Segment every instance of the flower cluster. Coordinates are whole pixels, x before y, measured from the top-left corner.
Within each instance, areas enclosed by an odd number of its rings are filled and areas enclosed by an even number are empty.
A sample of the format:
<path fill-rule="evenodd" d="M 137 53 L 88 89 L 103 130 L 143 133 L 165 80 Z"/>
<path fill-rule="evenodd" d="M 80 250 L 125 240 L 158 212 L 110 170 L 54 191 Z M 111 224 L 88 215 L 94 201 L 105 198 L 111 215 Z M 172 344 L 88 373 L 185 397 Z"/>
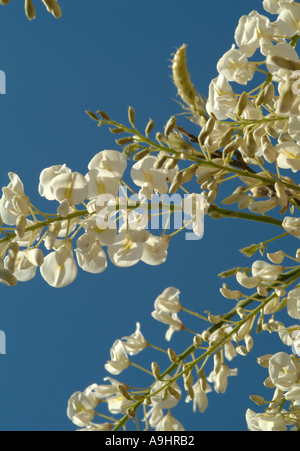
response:
<path fill-rule="evenodd" d="M 114 121 L 104 111 L 86 112 L 100 126 L 108 125 L 122 151 L 102 150 L 91 160 L 85 174 L 74 172 L 64 164 L 44 169 L 40 175 L 39 194 L 47 200 L 57 202 L 56 215 L 43 213 L 31 204 L 20 179 L 15 173 L 9 173 L 10 183 L 2 189 L 0 204 L 0 282 L 10 286 L 33 279 L 38 267 L 42 276 L 51 286 L 61 288 L 74 281 L 79 268 L 98 275 L 106 269 L 108 258 L 115 266 L 130 267 L 141 261 L 150 265 L 160 265 L 166 261 L 170 239 L 177 233 L 190 227 L 198 238 L 203 235 L 203 217 L 242 219 L 279 227 L 281 233 L 277 237 L 241 249 L 244 255 L 251 258 L 258 250 L 263 257 L 269 243 L 291 236 L 300 239 L 300 218 L 293 216 L 300 207 L 300 187 L 294 179 L 300 168 L 300 60 L 296 47 L 300 34 L 300 5 L 290 0 L 263 0 L 265 11 L 277 16 L 274 21 L 254 10 L 240 19 L 234 35 L 235 44 L 219 60 L 217 66 L 218 75 L 209 85 L 207 100 L 199 94 L 192 82 L 186 64 L 186 45 L 179 47 L 172 61 L 172 78 L 189 118 L 199 130 L 197 136 L 178 125 L 174 115 L 166 123 L 163 131 L 150 135 L 156 125 L 151 118 L 142 134 L 135 125 L 135 110 L 130 106 L 128 110 L 129 127 Z M 205 412 L 210 391 L 226 393 L 228 377 L 237 375 L 237 368 L 230 369 L 225 361 L 251 353 L 254 345 L 253 329 L 277 334 L 283 344 L 292 348 L 292 356 L 280 351 L 275 354 L 259 357 L 258 362 L 270 371 L 265 386 L 275 389 L 273 400 L 267 402 L 261 396 L 250 396 L 259 405 L 269 404 L 263 414 L 247 410 L 246 421 L 250 430 L 300 430 L 300 324 L 285 325 L 277 318 L 282 309 L 294 320 L 300 320 L 300 248 L 292 256 L 281 250 L 266 253 L 269 261 L 257 260 L 249 267 L 223 271 L 222 278 L 235 276 L 239 287 L 231 289 L 225 282 L 220 290 L 222 296 L 237 303 L 228 313 L 220 315 L 206 311 L 203 315 L 187 310 L 179 301 L 179 289 L 168 287 L 155 301 L 152 318 L 168 326 L 165 337 L 169 343 L 174 332 L 187 332 L 193 335 L 191 346 L 179 355 L 172 349 L 163 350 L 144 339 L 138 322 L 136 331 L 113 344 L 105 369 L 115 377 L 132 365 L 153 378 L 147 389 L 137 390 L 108 376 L 108 385 L 93 384 L 84 391 L 75 393 L 69 401 L 68 415 L 75 425 L 88 431 L 119 430 L 130 419 L 138 420 L 138 407 L 144 406 L 143 420 L 147 429 L 181 431 L 185 428 L 171 413 L 185 394 L 185 402 L 193 402 L 193 411 Z M 166 353 L 171 364 L 163 373 L 156 362 L 152 362 L 151 371 L 134 363 L 131 358 L 147 348 L 152 348 Z M 160 197 L 155 209 L 160 216 L 167 211 L 168 219 L 162 233 L 155 235 L 148 230 L 149 221 L 154 214 L 148 203 L 156 196 Z M 209 323 L 209 327 L 194 332 L 187 328 L 178 316 L 183 311 Z M 183 210 L 188 216 L 173 233 L 166 234 L 172 214 Z M 234 93 L 232 82 L 245 87 L 258 74 L 265 79 L 249 92 Z M 61 14 L 57 0 L 42 0 L 56 18 Z M 178 205 L 166 205 L 167 196 L 184 192 L 185 196 Z M 96 406 L 106 403 L 111 415 L 125 415 L 120 419 L 96 413 Z M 132 190 L 122 178 L 131 159 L 130 177 L 139 192 Z M 35 15 L 32 0 L 25 0 L 26 13 L 31 20 Z M 222 195 L 222 186 L 232 186 L 233 181 L 238 182 L 229 196 Z M 96 415 L 104 417 L 108 422 L 97 424 L 93 422 Z M 284 259 L 292 260 L 293 266 L 283 266 Z M 130 199 L 126 189 L 132 192 Z"/>

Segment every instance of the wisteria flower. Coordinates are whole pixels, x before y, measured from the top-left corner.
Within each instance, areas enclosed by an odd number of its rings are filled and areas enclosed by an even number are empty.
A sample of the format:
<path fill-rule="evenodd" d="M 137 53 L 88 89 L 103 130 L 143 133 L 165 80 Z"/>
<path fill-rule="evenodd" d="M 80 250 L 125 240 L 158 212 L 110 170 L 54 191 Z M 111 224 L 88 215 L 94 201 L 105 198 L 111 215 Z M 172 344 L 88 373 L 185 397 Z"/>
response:
<path fill-rule="evenodd" d="M 136 355 L 150 345 L 149 344 L 145 339 L 142 334 L 140 330 L 140 324 L 138 321 L 136 324 L 136 331 L 130 336 L 123 337 L 122 340 L 124 340 L 127 342 L 122 342 L 126 352 L 130 355 Z"/>
<path fill-rule="evenodd" d="M 96 155 L 94 157 L 90 162 L 88 166 L 88 170 L 97 169 L 104 169 L 110 171 L 117 179 L 121 179 L 124 173 L 127 166 L 127 161 L 124 155 L 118 151 L 110 150 L 105 150 L 100 152 Z"/>
<path fill-rule="evenodd" d="M 124 369 L 128 368 L 131 364 L 124 347 L 124 344 L 120 341 L 122 340 L 117 340 L 113 345 L 110 351 L 111 356 L 111 360 L 106 363 L 108 364 L 105 364 L 105 369 L 110 373 L 114 375 L 117 375 L 121 373 Z"/>
<path fill-rule="evenodd" d="M 75 279 L 77 277 L 78 269 L 77 265 L 73 257 L 73 253 L 66 247 L 62 246 L 56 251 L 52 252 L 45 257 L 44 262 L 40 269 L 42 276 L 47 283 L 51 286 L 57 288 L 61 288 L 66 286 L 72 283 Z"/>
<path fill-rule="evenodd" d="M 68 407 L 67 414 L 70 420 L 79 427 L 83 427 L 89 424 L 93 420 L 95 416 L 95 412 L 92 406 L 91 402 L 87 396 L 80 392 L 76 392 L 70 399 L 68 403 Z"/>

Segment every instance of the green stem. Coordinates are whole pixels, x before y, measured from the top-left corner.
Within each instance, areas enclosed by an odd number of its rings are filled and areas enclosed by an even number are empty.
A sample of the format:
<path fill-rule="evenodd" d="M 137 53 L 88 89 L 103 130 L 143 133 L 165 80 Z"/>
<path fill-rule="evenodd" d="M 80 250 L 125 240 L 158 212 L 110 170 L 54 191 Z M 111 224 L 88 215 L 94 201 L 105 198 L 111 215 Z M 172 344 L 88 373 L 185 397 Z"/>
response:
<path fill-rule="evenodd" d="M 245 213 L 238 211 L 234 211 L 226 209 L 223 209 L 215 205 L 208 207 L 208 213 L 215 212 L 221 215 L 221 217 L 228 218 L 237 218 L 242 219 L 259 222 L 269 224 L 275 225 L 281 227 L 282 227 L 282 221 L 276 219 L 269 216 L 261 216 L 249 213 Z"/>

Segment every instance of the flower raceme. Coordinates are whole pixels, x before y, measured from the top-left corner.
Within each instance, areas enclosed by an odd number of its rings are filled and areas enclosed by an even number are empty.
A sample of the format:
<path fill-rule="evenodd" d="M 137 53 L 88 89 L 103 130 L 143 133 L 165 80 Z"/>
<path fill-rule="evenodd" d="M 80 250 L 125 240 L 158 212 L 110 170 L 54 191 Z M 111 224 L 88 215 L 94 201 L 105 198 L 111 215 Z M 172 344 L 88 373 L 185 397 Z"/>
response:
<path fill-rule="evenodd" d="M 300 31 L 300 6 L 291 0 L 263 0 L 263 6 L 267 13 L 278 16 L 269 18 L 255 11 L 241 17 L 234 34 L 235 44 L 218 60 L 216 76 L 208 86 L 208 98 L 200 95 L 191 81 L 186 62 L 186 45 L 182 45 L 176 52 L 172 61 L 172 78 L 189 119 L 198 129 L 197 137 L 177 124 L 176 115 L 166 122 L 163 132 L 159 131 L 151 138 L 155 123 L 150 119 L 143 134 L 135 126 L 135 111 L 130 106 L 128 113 L 130 127 L 113 121 L 104 111 L 86 113 L 101 126 L 109 124 L 112 134 L 124 135 L 115 141 L 124 151 L 102 150 L 93 157 L 84 173 L 74 172 L 65 165 L 54 165 L 41 171 L 38 192 L 45 199 L 56 203 L 56 215 L 43 213 L 32 205 L 19 176 L 10 171 L 8 185 L 3 187 L 0 202 L 0 282 L 9 286 L 34 279 L 38 267 L 43 278 L 51 287 L 62 288 L 76 280 L 78 266 L 88 273 L 101 274 L 106 268 L 109 260 L 116 266 L 129 267 L 142 262 L 154 266 L 166 262 L 172 236 L 190 226 L 197 237 L 203 236 L 203 215 L 209 215 L 213 219 L 228 218 L 250 220 L 280 228 L 280 236 L 241 250 L 250 258 L 258 249 L 263 257 L 269 243 L 287 236 L 300 239 L 300 220 L 294 212 L 300 207 L 300 188 L 296 177 L 300 167 L 300 97 L 299 82 L 300 60 L 296 46 Z M 193 411 L 205 412 L 208 402 L 207 394 L 212 390 L 207 381 L 213 384 L 215 392 L 225 393 L 229 376 L 237 376 L 237 369 L 229 369 L 224 359 L 231 360 L 238 354 L 245 357 L 252 349 L 254 340 L 251 334 L 256 320 L 258 332 L 277 333 L 283 345 L 292 347 L 293 355 L 283 352 L 261 357 L 258 362 L 270 371 L 265 385 L 276 390 L 270 403 L 259 396 L 250 397 L 260 405 L 269 404 L 264 413 L 257 414 L 248 408 L 246 418 L 248 429 L 270 431 L 300 428 L 300 403 L 299 324 L 284 325 L 276 316 L 286 307 L 288 318 L 300 321 L 300 295 L 298 286 L 300 254 L 299 248 L 294 256 L 287 255 L 283 250 L 266 253 L 270 263 L 257 259 L 250 268 L 236 268 L 222 273 L 222 277 L 235 276 L 242 288 L 255 291 L 249 296 L 224 284 L 220 291 L 225 298 L 238 303 L 227 315 L 214 315 L 207 311 L 207 317 L 186 310 L 179 301 L 179 290 L 170 286 L 156 300 L 152 317 L 168 326 L 165 338 L 169 343 L 175 330 L 193 334 L 192 346 L 181 356 L 169 348 L 166 352 L 172 365 L 162 374 L 154 361 L 151 368 L 154 381 L 150 387 L 137 393 L 128 385 L 109 378 L 110 385 L 91 385 L 82 393 L 77 391 L 69 401 L 68 416 L 79 427 L 89 431 L 117 428 L 135 416 L 140 403 L 145 405 L 144 422 L 157 430 L 185 430 L 170 410 L 179 404 L 183 391 L 178 384 L 182 377 L 186 402 L 193 401 Z M 109 374 L 118 375 L 134 363 L 128 358 L 151 346 L 141 333 L 140 324 L 136 322 L 136 332 L 112 344 L 111 359 L 104 365 Z M 170 219 L 176 208 L 170 206 L 165 227 L 157 236 L 147 229 L 154 216 L 146 201 L 161 196 L 157 209 L 162 216 L 167 194 L 175 195 L 182 192 L 188 195 L 180 207 L 189 216 L 174 233 L 167 233 Z M 99 401 L 104 399 L 111 414 L 124 414 L 127 418 L 97 425 L 93 423 Z M 179 312 L 189 313 L 209 323 L 211 327 L 195 333 L 185 327 L 178 316 Z M 62 15 L 58 0 L 42 0 L 48 11 L 57 19 Z M 265 74 L 265 80 L 247 92 L 235 93 L 234 86 L 238 89 L 254 82 L 257 71 Z M 130 159 L 134 160 L 129 172 L 133 183 L 139 189 L 136 194 L 123 179 Z M 25 0 L 25 10 L 29 19 L 35 18 L 34 1 Z M 207 379 L 203 370 L 213 356 L 213 368 Z M 294 267 L 280 266 L 284 258 L 292 259 Z M 228 183 L 236 183 L 231 193 L 222 194 Z M 235 211 L 218 207 L 219 199 L 224 206 L 236 205 Z M 128 199 L 127 188 L 134 193 L 134 199 Z M 249 311 L 250 302 L 256 302 L 257 306 Z M 1 0 L 1 4 L 8 4 L 10 0 Z"/>

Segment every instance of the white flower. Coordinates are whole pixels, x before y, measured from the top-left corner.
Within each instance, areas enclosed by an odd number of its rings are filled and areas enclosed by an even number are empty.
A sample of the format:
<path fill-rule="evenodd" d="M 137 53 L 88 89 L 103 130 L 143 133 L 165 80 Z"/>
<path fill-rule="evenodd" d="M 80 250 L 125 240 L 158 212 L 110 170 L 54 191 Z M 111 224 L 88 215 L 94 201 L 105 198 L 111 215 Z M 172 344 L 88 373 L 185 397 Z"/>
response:
<path fill-rule="evenodd" d="M 283 267 L 279 265 L 272 265 L 266 262 L 262 261 L 255 261 L 252 266 L 251 271 L 252 269 L 252 274 L 254 278 L 260 278 L 261 282 L 265 283 L 263 282 L 269 283 L 269 282 L 277 280 L 278 276 L 284 271 Z"/>
<path fill-rule="evenodd" d="M 168 413 L 157 425 L 155 430 L 158 431 L 174 431 L 176 432 L 181 431 L 185 431 L 185 430 L 183 426 L 179 421 L 175 419 L 171 413 Z"/>
<path fill-rule="evenodd" d="M 163 399 L 164 390 L 163 387 L 166 386 L 166 381 L 170 380 L 172 378 L 168 375 L 166 375 L 163 379 L 163 380 L 155 382 L 150 391 L 150 393 L 155 395 L 151 396 L 151 401 L 153 406 L 157 408 L 164 409 L 169 409 L 173 408 L 178 404 L 179 400 L 169 393 L 169 394 L 166 399 Z M 180 394 L 181 394 L 181 390 L 177 383 L 173 382 L 170 386 L 175 390 Z M 161 389 L 158 394 L 153 394 L 156 392 Z"/>
<path fill-rule="evenodd" d="M 166 236 L 162 237 L 158 237 L 150 235 L 147 240 L 143 245 L 143 252 L 140 260 L 147 264 L 152 266 L 156 266 L 162 264 L 166 261 L 168 252 L 167 251 L 169 244 L 170 237 Z"/>
<path fill-rule="evenodd" d="M 119 186 L 118 179 L 113 173 L 105 169 L 99 169 L 93 168 L 87 173 L 85 177 L 87 181 L 88 185 L 88 193 L 87 197 L 91 199 L 99 196 L 105 194 L 110 194 L 115 197 L 118 195 Z"/>
<path fill-rule="evenodd" d="M 235 40 L 241 52 L 245 53 L 247 57 L 251 57 L 260 46 L 260 41 L 262 38 L 271 40 L 272 36 L 273 36 L 275 31 L 270 22 L 268 18 L 257 13 L 257 11 L 253 11 L 247 16 L 243 16 L 240 18 L 238 26 L 235 32 Z"/>
<path fill-rule="evenodd" d="M 251 431 L 286 431 L 287 429 L 284 422 L 284 418 L 282 414 L 275 411 L 273 412 L 261 414 L 257 414 L 250 409 L 248 409 L 246 413 L 246 418 L 248 429 Z"/>
<path fill-rule="evenodd" d="M 184 325 L 183 324 L 179 319 L 177 315 L 177 313 L 172 313 L 174 314 L 170 315 L 166 313 L 162 313 L 162 312 L 158 313 L 157 311 L 153 311 L 151 314 L 153 318 L 165 324 L 170 325 L 170 326 L 166 333 L 165 338 L 168 341 L 170 341 L 174 331 L 180 331 L 184 329 Z"/>
<path fill-rule="evenodd" d="M 182 310 L 182 306 L 179 301 L 179 297 L 180 291 L 177 289 L 173 287 L 169 287 L 160 295 L 159 295 L 155 301 L 154 305 L 155 311 L 159 313 L 161 312 L 169 314 L 173 313 L 177 313 Z"/>
<path fill-rule="evenodd" d="M 222 363 L 219 371 L 216 375 L 215 371 L 212 371 L 207 379 L 208 381 L 209 382 L 214 383 L 214 388 L 217 393 L 221 392 L 223 394 L 225 393 L 227 388 L 228 382 L 228 377 L 231 376 L 237 376 L 238 372 L 238 369 L 229 369 L 229 367 L 224 363 Z"/>
<path fill-rule="evenodd" d="M 201 386 L 200 380 L 198 380 L 192 387 L 194 392 L 193 407 L 193 412 L 197 412 L 197 407 L 202 414 L 207 408 L 208 406 L 208 399 L 206 393 L 208 393 L 212 391 L 211 387 L 208 383 L 205 391 L 204 391 Z M 190 398 L 189 395 L 186 399 L 186 403 L 190 401 Z"/>
<path fill-rule="evenodd" d="M 157 159 L 156 157 L 152 156 L 147 156 L 133 165 L 131 171 L 131 177 L 134 183 L 138 186 L 142 187 L 140 194 L 146 196 L 146 198 L 150 200 L 154 189 L 158 190 L 160 194 L 166 193 L 168 190 L 167 179 L 168 181 L 168 171 L 164 169 L 154 169 L 153 166 Z"/>
<path fill-rule="evenodd" d="M 272 14 L 278 14 L 291 6 L 291 4 L 295 1 L 293 0 L 263 0 L 263 5 L 264 9 Z"/>
<path fill-rule="evenodd" d="M 143 252 L 143 244 L 139 243 L 136 243 L 131 240 L 130 233 L 126 232 L 122 232 L 117 235 L 115 240 L 113 244 L 109 245 L 107 251 L 108 251 L 108 255 L 113 264 L 117 266 L 124 267 L 129 267 L 134 265 L 138 263 L 141 259 Z"/>
<path fill-rule="evenodd" d="M 122 340 L 117 340 L 113 345 L 113 346 L 110 351 L 111 357 L 111 361 L 108 361 L 105 365 L 105 369 L 112 374 L 117 375 L 121 373 L 124 369 L 128 368 L 131 364 L 124 347 L 124 344 L 120 341 Z"/>
<path fill-rule="evenodd" d="M 208 101 L 206 106 L 208 114 L 214 114 L 218 120 L 223 120 L 228 118 L 227 113 L 233 113 L 238 101 L 230 85 L 224 75 L 220 75 L 211 81 L 209 88 L 209 94 Z M 210 168 L 206 168 L 201 166 L 199 169 L 204 169 L 208 171 L 212 171 L 216 169 Z M 223 160 L 219 163 L 223 164 Z M 196 175 L 199 175 L 198 171 Z"/>
<path fill-rule="evenodd" d="M 69 202 L 68 208 L 72 205 L 77 205 L 81 203 L 86 199 L 88 192 L 88 185 L 86 180 L 84 176 L 77 172 L 73 173 L 68 173 L 60 174 L 53 178 L 51 182 L 49 187 L 55 200 L 59 201 L 61 203 L 66 200 Z"/>
<path fill-rule="evenodd" d="M 285 399 L 291 401 L 296 401 L 300 399 L 300 384 L 298 383 L 299 384 L 294 384 L 284 395 Z"/>
<path fill-rule="evenodd" d="M 288 293 L 287 302 L 287 311 L 290 317 L 294 318 L 295 319 L 300 319 L 300 287 L 299 287 L 292 290 Z"/>
<path fill-rule="evenodd" d="M 48 200 L 54 200 L 55 198 L 53 194 L 52 190 L 50 186 L 53 179 L 57 176 L 61 174 L 71 173 L 71 169 L 70 169 L 64 165 L 57 165 L 45 169 L 41 172 L 40 177 L 40 181 L 38 189 L 40 195 Z"/>
<path fill-rule="evenodd" d="M 88 170 L 97 169 L 104 169 L 110 171 L 117 179 L 121 179 L 124 173 L 127 166 L 127 161 L 124 155 L 118 151 L 110 150 L 104 150 L 97 154 L 90 162 L 88 166 Z"/>
<path fill-rule="evenodd" d="M 279 352 L 271 357 L 269 363 L 269 372 L 270 378 L 273 384 L 277 387 L 283 391 L 285 391 L 295 383 L 299 380 L 300 376 L 299 372 L 292 361 L 291 357 L 287 354 L 283 352 Z"/>
<path fill-rule="evenodd" d="M 124 412 L 128 406 L 132 405 L 133 401 L 131 400 L 126 399 L 124 396 L 119 394 L 110 398 L 107 398 L 108 409 L 111 413 L 115 415 Z"/>
<path fill-rule="evenodd" d="M 235 48 L 234 44 L 233 46 L 229 51 L 224 54 L 222 58 L 218 61 L 217 68 L 218 72 L 224 76 L 229 82 L 234 81 L 240 84 L 246 85 L 248 81 L 252 79 L 255 71 L 254 67 L 251 67 L 245 54 L 241 51 Z"/>
<path fill-rule="evenodd" d="M 76 277 L 78 272 L 78 268 L 76 263 L 73 257 L 73 254 L 67 247 L 63 246 L 56 251 L 52 252 L 45 257 L 44 262 L 40 269 L 42 276 L 47 283 L 51 286 L 57 288 L 61 288 L 66 286 L 70 284 L 74 281 Z"/>
<path fill-rule="evenodd" d="M 99 214 L 97 216 L 93 216 L 88 219 L 84 226 L 85 229 L 89 236 L 94 236 L 94 239 L 98 239 L 101 245 L 105 245 L 107 246 L 113 243 L 115 239 L 117 231 L 116 227 L 116 223 L 107 218 Z"/>
<path fill-rule="evenodd" d="M 97 384 L 93 384 L 88 387 L 87 387 L 83 393 L 90 401 L 92 406 L 92 408 L 94 408 L 98 406 L 100 402 L 99 397 L 97 397 L 95 393 L 95 389 L 97 388 Z"/>
<path fill-rule="evenodd" d="M 153 407 L 147 412 L 146 417 L 147 418 L 149 418 L 149 425 L 153 428 L 155 428 L 163 418 L 163 411 L 161 408 L 157 407 Z M 146 420 L 141 420 L 144 421 Z"/>
<path fill-rule="evenodd" d="M 107 377 L 103 379 L 104 381 L 108 380 L 111 384 L 112 385 L 100 385 L 95 387 L 94 389 L 94 393 L 96 397 L 100 399 L 104 399 L 110 397 L 119 393 L 118 387 L 121 383 L 113 378 Z"/>
<path fill-rule="evenodd" d="M 266 63 L 268 71 L 273 75 L 273 80 L 277 82 L 281 81 L 281 79 L 290 75 L 291 71 L 280 67 L 272 60 L 272 56 L 278 56 L 293 61 L 298 61 L 299 57 L 295 49 L 290 45 L 286 42 L 281 42 L 272 47 L 269 51 L 266 59 Z"/>
<path fill-rule="evenodd" d="M 86 252 L 79 247 L 75 250 L 77 258 L 78 264 L 84 271 L 95 274 L 99 274 L 103 272 L 107 267 L 107 258 L 105 253 L 102 248 L 102 247 L 98 240 L 92 242 L 90 249 Z M 84 237 L 89 234 L 86 233 L 82 236 Z M 77 246 L 79 241 L 77 240 Z"/>
<path fill-rule="evenodd" d="M 27 216 L 31 214 L 29 207 L 30 201 L 29 197 L 25 195 L 24 190 L 23 184 L 18 176 L 14 173 L 9 172 L 8 175 L 11 181 L 8 186 L 2 188 L 3 195 L 0 201 L 0 215 L 4 223 L 8 225 L 15 225 L 18 217 L 21 215 Z"/>
<path fill-rule="evenodd" d="M 273 149 L 278 152 L 277 162 L 279 167 L 283 169 L 291 169 L 295 174 L 300 168 L 300 146 L 293 142 L 284 142 L 286 143 L 277 144 Z"/>
<path fill-rule="evenodd" d="M 145 339 L 142 334 L 140 330 L 140 323 L 136 322 L 136 329 L 135 333 L 130 336 L 123 337 L 122 340 L 126 340 L 126 343 L 123 343 L 126 352 L 130 355 L 135 355 L 137 354 L 144 349 L 149 346 L 148 342 Z"/>
<path fill-rule="evenodd" d="M 300 238 L 300 218 L 286 217 L 285 217 L 282 224 L 283 229 L 291 235 L 295 237 Z"/>
<path fill-rule="evenodd" d="M 91 402 L 87 396 L 80 392 L 76 392 L 70 399 L 68 403 L 67 415 L 71 421 L 79 427 L 83 427 L 87 425 L 94 419 L 95 413 Z"/>
<path fill-rule="evenodd" d="M 37 268 L 43 265 L 44 259 L 42 251 L 39 249 L 29 249 L 31 250 L 17 252 L 18 254 L 15 262 L 15 266 L 14 275 L 17 279 L 17 280 L 21 282 L 25 282 L 30 280 L 35 277 Z"/>
<path fill-rule="evenodd" d="M 289 5 L 289 9 L 284 9 L 279 15 L 277 21 L 277 25 L 282 36 L 292 37 L 297 34 L 300 35 L 300 5 L 296 5 Z"/>

